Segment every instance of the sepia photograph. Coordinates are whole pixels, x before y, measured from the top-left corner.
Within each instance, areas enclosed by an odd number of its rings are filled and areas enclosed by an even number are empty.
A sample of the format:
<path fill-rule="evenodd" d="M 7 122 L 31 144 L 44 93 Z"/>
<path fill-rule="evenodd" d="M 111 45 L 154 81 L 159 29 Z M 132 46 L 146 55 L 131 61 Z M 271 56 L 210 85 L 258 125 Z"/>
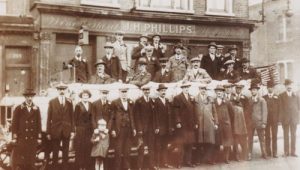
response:
<path fill-rule="evenodd" d="M 296 129 L 300 121 L 300 0 L 0 0 L 0 170 L 193 170 L 300 170 L 300 131 Z"/>

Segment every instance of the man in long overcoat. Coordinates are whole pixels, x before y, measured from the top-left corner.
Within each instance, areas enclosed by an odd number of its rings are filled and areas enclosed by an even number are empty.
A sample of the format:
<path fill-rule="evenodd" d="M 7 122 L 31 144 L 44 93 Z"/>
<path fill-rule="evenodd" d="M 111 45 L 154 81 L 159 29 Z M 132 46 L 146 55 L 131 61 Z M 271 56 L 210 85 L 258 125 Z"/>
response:
<path fill-rule="evenodd" d="M 36 155 L 38 144 L 42 143 L 41 142 L 41 116 L 39 107 L 35 105 L 32 101 L 32 99 L 35 94 L 32 89 L 28 89 L 22 94 L 25 98 L 25 102 L 17 106 L 13 113 L 12 126 L 12 134 L 13 140 L 12 140 L 15 145 L 13 149 L 12 156 L 12 164 L 13 169 L 30 170 L 35 170 Z"/>
<path fill-rule="evenodd" d="M 297 157 L 296 150 L 296 137 L 297 125 L 299 122 L 299 109 L 300 111 L 299 97 L 293 92 L 292 85 L 293 82 L 291 80 L 287 79 L 288 80 L 285 80 L 286 91 L 284 93 L 280 94 L 280 120 L 282 124 L 284 133 L 284 155 L 287 156 L 291 155 L 289 156 Z M 289 140 L 289 135 L 291 135 L 291 140 Z"/>
<path fill-rule="evenodd" d="M 47 138 L 51 141 L 53 149 L 53 158 L 52 160 L 54 168 L 57 168 L 58 162 L 58 157 L 59 151 L 61 147 L 62 142 L 62 155 L 63 161 L 62 163 L 63 169 L 68 169 L 69 149 L 69 145 L 70 139 L 73 139 L 75 130 L 74 125 L 74 116 L 73 105 L 71 100 L 65 97 L 65 91 L 68 87 L 62 83 L 56 87 L 59 93 L 59 96 L 51 100 L 50 101 L 48 107 L 47 128 L 46 133 L 47 131 Z"/>

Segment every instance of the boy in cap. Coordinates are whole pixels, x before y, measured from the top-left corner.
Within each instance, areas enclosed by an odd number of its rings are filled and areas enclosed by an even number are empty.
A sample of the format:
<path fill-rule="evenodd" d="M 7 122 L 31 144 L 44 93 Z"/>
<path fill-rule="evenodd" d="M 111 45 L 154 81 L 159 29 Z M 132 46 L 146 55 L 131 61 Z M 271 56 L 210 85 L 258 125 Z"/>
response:
<path fill-rule="evenodd" d="M 156 73 L 153 80 L 154 82 L 163 83 L 167 83 L 171 82 L 172 76 L 170 72 L 167 68 L 167 66 L 168 58 L 164 57 L 159 59 L 160 64 L 160 68 Z"/>
<path fill-rule="evenodd" d="M 11 125 L 12 135 L 12 141 L 15 145 L 12 152 L 12 169 L 20 169 L 33 170 L 35 169 L 36 155 L 38 145 L 41 144 L 41 137 L 42 139 L 41 130 L 41 115 L 39 107 L 34 104 L 32 100 L 35 95 L 34 89 L 27 89 L 23 94 L 25 101 L 21 104 L 16 107 L 13 113 L 12 126 Z"/>

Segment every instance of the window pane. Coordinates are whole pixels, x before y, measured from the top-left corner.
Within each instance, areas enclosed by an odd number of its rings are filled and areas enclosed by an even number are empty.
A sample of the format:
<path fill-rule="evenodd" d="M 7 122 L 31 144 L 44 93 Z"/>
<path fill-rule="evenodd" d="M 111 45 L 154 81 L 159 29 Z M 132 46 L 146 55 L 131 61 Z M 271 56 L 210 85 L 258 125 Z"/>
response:
<path fill-rule="evenodd" d="M 208 6 L 208 10 L 212 12 L 225 12 L 226 10 L 226 0 L 207 0 Z"/>
<path fill-rule="evenodd" d="M 140 0 L 140 6 L 143 7 L 159 8 L 176 9 L 188 10 L 189 8 L 189 4 L 190 0 Z"/>
<path fill-rule="evenodd" d="M 6 0 L 0 0 L 0 15 L 5 15 L 6 13 Z"/>

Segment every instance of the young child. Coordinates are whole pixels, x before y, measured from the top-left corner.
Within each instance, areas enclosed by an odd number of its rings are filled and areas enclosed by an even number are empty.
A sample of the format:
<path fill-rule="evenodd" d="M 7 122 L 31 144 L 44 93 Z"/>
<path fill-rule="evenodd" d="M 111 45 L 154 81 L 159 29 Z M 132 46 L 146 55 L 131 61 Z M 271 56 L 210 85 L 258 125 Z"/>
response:
<path fill-rule="evenodd" d="M 103 170 L 103 162 L 105 157 L 106 157 L 109 145 L 109 137 L 108 130 L 106 126 L 107 124 L 105 120 L 104 119 L 100 119 L 97 123 L 98 124 L 98 128 L 95 129 L 91 140 L 93 144 L 92 150 L 91 152 L 91 156 L 95 158 L 95 170 Z"/>

